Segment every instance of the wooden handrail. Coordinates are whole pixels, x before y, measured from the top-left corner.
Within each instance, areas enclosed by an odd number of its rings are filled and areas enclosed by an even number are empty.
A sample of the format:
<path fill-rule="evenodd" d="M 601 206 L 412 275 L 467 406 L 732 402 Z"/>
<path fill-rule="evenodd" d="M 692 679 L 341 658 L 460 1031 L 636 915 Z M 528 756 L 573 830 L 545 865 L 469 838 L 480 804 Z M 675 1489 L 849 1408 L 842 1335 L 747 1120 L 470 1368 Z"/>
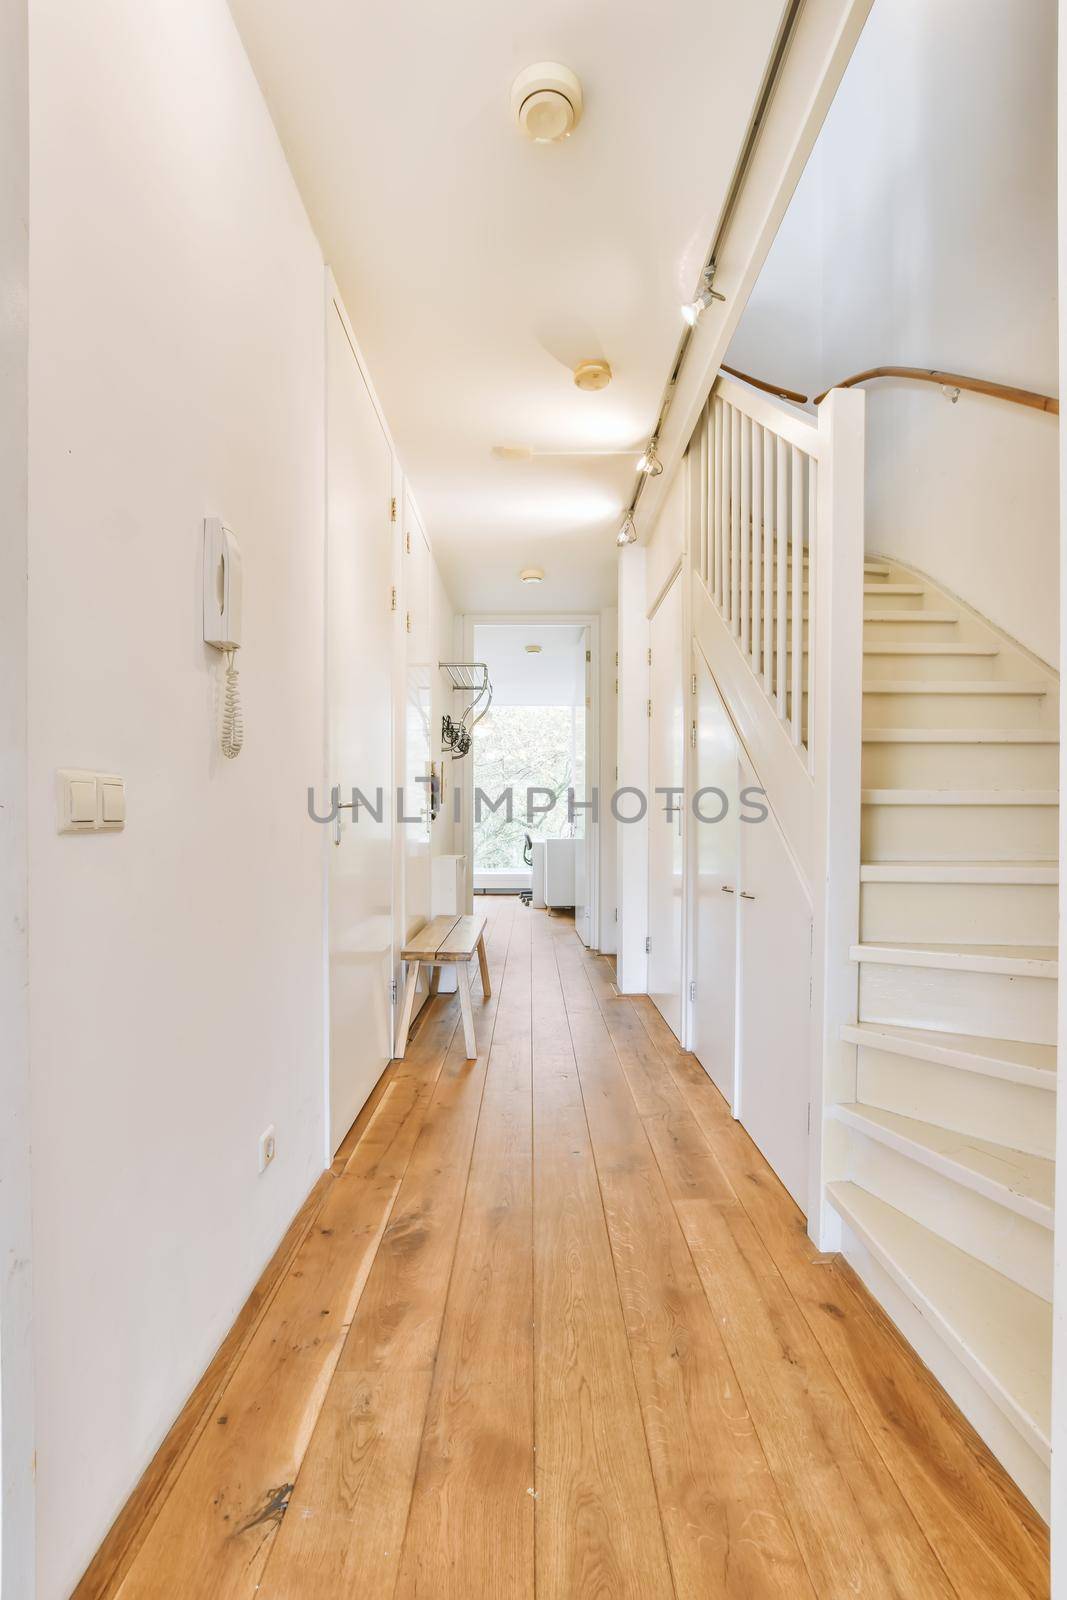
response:
<path fill-rule="evenodd" d="M 800 404 L 807 404 L 808 397 L 786 388 L 778 387 L 764 381 L 725 364 L 721 364 L 720 370 L 774 397 L 791 401 Z"/>
<path fill-rule="evenodd" d="M 981 379 L 944 371 L 901 366 L 880 366 L 853 375 L 832 387 L 839 388 L 850 388 L 874 379 L 896 377 L 931 383 L 944 387 L 966 390 L 1053 414 L 1059 415 L 1059 401 L 1054 397 Z M 815 398 L 815 404 L 819 405 L 830 391 L 826 390 Z"/>

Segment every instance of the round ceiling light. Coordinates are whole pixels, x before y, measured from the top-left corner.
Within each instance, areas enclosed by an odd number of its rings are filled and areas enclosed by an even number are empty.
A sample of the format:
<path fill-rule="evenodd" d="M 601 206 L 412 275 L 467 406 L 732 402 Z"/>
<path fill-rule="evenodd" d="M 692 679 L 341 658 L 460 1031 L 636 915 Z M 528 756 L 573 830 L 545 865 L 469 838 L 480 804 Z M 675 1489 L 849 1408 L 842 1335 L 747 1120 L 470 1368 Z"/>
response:
<path fill-rule="evenodd" d="M 574 370 L 574 383 L 580 389 L 588 392 L 602 390 L 611 382 L 613 374 L 609 363 L 602 359 L 590 359 L 580 362 Z"/>
<path fill-rule="evenodd" d="M 582 114 L 583 100 L 581 85 L 576 75 L 569 69 L 557 63 L 540 62 L 521 71 L 512 85 L 511 97 L 512 111 L 521 132 L 533 142 L 544 143 L 559 142 L 570 136 L 577 126 Z"/>
<path fill-rule="evenodd" d="M 542 652 L 542 647 L 540 644 L 533 643 L 525 645 L 525 652 L 531 654 L 537 654 Z"/>
<path fill-rule="evenodd" d="M 524 583 L 540 583 L 544 577 L 544 572 L 540 569 L 531 567 L 524 569 L 520 572 L 520 580 Z"/>

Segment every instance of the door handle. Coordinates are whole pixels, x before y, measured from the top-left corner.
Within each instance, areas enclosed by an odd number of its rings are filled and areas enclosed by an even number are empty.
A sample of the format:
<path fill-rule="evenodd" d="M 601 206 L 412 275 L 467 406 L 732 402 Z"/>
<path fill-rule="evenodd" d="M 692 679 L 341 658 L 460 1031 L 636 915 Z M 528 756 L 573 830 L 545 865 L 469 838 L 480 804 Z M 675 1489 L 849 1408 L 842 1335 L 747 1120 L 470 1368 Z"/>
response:
<path fill-rule="evenodd" d="M 753 894 L 744 891 L 740 891 L 740 897 L 751 901 L 755 901 L 757 897 Z"/>
<path fill-rule="evenodd" d="M 735 892 L 734 888 L 730 886 L 726 885 L 721 885 L 721 892 L 728 894 L 734 894 Z"/>

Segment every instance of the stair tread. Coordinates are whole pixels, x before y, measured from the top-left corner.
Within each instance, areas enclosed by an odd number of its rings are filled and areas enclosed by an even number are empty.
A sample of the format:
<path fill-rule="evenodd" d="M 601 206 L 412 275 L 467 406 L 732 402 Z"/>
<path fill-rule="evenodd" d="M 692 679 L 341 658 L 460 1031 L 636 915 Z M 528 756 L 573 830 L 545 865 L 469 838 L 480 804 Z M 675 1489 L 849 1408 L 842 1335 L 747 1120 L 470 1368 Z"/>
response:
<path fill-rule="evenodd" d="M 957 624 L 960 618 L 955 613 L 943 611 L 928 611 L 916 609 L 892 609 L 882 612 L 870 612 L 863 617 L 864 622 L 896 622 L 942 624 Z M 875 593 L 885 589 L 884 585 L 865 586 L 865 593 Z"/>
<path fill-rule="evenodd" d="M 1057 977 L 1057 947 L 1045 945 L 952 944 L 880 940 L 856 944 L 850 951 L 851 959 L 860 962 L 930 967 L 1002 974 L 1012 976 Z"/>
<path fill-rule="evenodd" d="M 863 804 L 895 805 L 1008 806 L 1059 806 L 1059 793 L 1058 789 L 912 789 L 894 788 L 862 788 L 861 799 Z"/>
<path fill-rule="evenodd" d="M 933 1324 L 981 1387 L 1046 1460 L 1049 1454 L 1052 1341 L 1051 1307 L 1044 1301 L 852 1182 L 829 1184 L 831 1203 L 926 1320 Z"/>
<path fill-rule="evenodd" d="M 1060 741 L 1058 731 L 1035 729 L 950 728 L 946 729 L 897 727 L 863 729 L 863 743 L 899 743 L 1024 744 L 1056 744 Z"/>
<path fill-rule="evenodd" d="M 973 1061 L 982 1063 L 980 1070 L 989 1070 L 994 1076 L 1005 1076 L 1051 1088 L 1055 1086 L 1057 1055 L 1056 1046 L 993 1039 L 989 1037 L 922 1029 L 887 1023 L 863 1022 L 845 1025 L 841 1036 L 849 1042 L 883 1048 L 936 1061 L 958 1057 L 963 1062 Z"/>
<path fill-rule="evenodd" d="M 933 680 L 911 679 L 887 680 L 864 680 L 862 687 L 863 694 L 993 695 L 998 696 L 1045 696 L 1049 691 L 1049 684 L 1036 680 L 985 679 Z"/>
<path fill-rule="evenodd" d="M 854 1101 L 836 1107 L 838 1119 L 882 1143 L 901 1150 L 962 1184 L 1051 1229 L 1053 1225 L 1054 1180 L 1055 1165 L 1053 1161 L 873 1106 Z"/>
<path fill-rule="evenodd" d="M 920 596 L 926 592 L 920 585 L 904 583 L 878 583 L 876 584 L 864 584 L 864 593 L 875 593 Z"/>
<path fill-rule="evenodd" d="M 944 884 L 1018 884 L 1057 885 L 1059 880 L 1058 862 L 1036 859 L 1013 861 L 995 861 L 937 860 L 920 860 L 862 863 L 861 868 L 861 882 L 933 883 Z"/>

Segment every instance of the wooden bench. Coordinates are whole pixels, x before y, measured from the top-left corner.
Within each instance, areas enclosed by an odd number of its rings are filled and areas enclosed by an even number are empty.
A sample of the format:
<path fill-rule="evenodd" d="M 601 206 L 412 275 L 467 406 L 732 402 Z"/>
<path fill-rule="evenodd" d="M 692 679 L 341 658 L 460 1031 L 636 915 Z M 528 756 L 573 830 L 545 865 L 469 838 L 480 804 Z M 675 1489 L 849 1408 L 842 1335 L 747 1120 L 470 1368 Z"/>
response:
<path fill-rule="evenodd" d="M 458 916 L 446 915 L 434 918 L 420 930 L 402 950 L 402 958 L 408 965 L 407 976 L 396 1049 L 396 1058 L 404 1058 L 420 970 L 423 965 L 429 967 L 429 992 L 431 997 L 437 993 L 441 966 L 447 964 L 461 964 L 465 970 L 458 973 L 457 978 L 467 1059 L 475 1059 L 477 1054 L 470 991 L 470 977 L 468 964 L 477 951 L 483 995 L 487 1000 L 492 995 L 484 939 L 486 920 L 484 915 Z"/>

